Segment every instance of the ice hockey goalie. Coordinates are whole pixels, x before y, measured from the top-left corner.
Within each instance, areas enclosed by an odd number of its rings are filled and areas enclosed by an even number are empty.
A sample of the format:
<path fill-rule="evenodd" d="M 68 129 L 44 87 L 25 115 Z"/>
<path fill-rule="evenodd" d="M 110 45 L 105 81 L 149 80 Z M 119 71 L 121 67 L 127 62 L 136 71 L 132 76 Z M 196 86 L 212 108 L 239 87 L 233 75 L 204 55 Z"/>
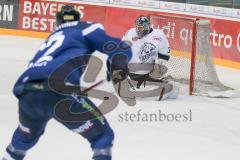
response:
<path fill-rule="evenodd" d="M 171 82 L 164 80 L 164 77 L 168 70 L 168 69 L 165 65 L 169 60 L 171 55 L 170 46 L 168 40 L 165 35 L 163 31 L 159 29 L 154 29 L 151 27 L 150 18 L 147 16 L 141 15 L 136 19 L 134 28 L 129 29 L 123 37 L 123 40 L 130 43 L 133 55 L 128 66 L 128 76 L 126 80 L 133 94 L 137 97 L 144 98 L 151 97 L 155 97 L 159 100 L 170 98 L 177 98 L 179 93 L 179 87 L 176 82 Z M 108 69 L 111 63 L 107 62 Z M 108 80 L 110 80 L 110 76 L 108 73 Z"/>

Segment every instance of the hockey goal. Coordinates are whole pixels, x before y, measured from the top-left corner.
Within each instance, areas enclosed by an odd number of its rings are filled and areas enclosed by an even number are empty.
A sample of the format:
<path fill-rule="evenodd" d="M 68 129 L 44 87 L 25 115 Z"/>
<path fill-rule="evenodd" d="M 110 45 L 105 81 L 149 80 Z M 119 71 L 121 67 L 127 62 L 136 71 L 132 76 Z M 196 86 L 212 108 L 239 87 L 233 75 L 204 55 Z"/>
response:
<path fill-rule="evenodd" d="M 166 15 L 149 15 L 154 28 L 159 28 L 163 30 L 168 37 L 171 48 L 171 58 L 167 64 L 168 70 L 166 77 L 173 80 L 188 85 L 189 95 L 204 95 L 209 96 L 210 93 L 222 92 L 227 91 L 232 89 L 223 85 L 220 81 L 217 74 L 213 61 L 213 57 L 211 53 L 210 44 L 210 21 L 208 20 L 193 18 L 187 18 L 178 16 Z"/>

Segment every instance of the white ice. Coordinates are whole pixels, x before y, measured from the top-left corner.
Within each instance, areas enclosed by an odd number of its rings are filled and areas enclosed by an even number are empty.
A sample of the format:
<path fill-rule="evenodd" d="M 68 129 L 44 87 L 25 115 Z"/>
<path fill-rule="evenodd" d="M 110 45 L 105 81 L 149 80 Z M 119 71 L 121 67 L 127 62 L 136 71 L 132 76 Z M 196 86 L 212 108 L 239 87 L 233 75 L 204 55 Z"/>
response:
<path fill-rule="evenodd" d="M 160 102 L 154 101 L 138 101 L 136 107 L 129 107 L 121 101 L 117 108 L 108 114 L 107 118 L 115 132 L 115 144 L 113 150 L 113 159 L 116 160 L 180 160 L 240 160 L 240 98 L 228 99 L 214 99 L 196 96 L 180 95 L 179 100 L 169 100 Z M 27 64 L 43 41 L 42 39 L 27 38 L 11 36 L 0 36 L 0 107 L 0 156 L 4 153 L 5 147 L 9 144 L 13 132 L 17 126 L 18 122 L 17 105 L 17 100 L 12 93 L 12 88 L 17 78 L 24 70 Z M 46 129 L 46 131 L 36 146 L 28 152 L 26 160 L 51 160 L 55 159 L 60 160 L 90 160 L 92 152 L 87 141 L 78 135 L 68 130 L 54 120 L 51 120 Z M 137 113 L 140 109 L 142 113 L 156 113 L 159 109 L 164 113 L 179 113 L 183 114 L 192 111 L 192 121 L 184 122 L 133 122 L 127 121 L 121 122 L 119 115 L 127 113 Z M 240 90 L 240 70 L 218 67 L 217 69 L 219 77 L 224 84 Z M 112 89 L 110 83 L 104 83 L 101 88 L 108 89 Z M 100 75 L 100 79 L 106 77 L 103 70 Z"/>

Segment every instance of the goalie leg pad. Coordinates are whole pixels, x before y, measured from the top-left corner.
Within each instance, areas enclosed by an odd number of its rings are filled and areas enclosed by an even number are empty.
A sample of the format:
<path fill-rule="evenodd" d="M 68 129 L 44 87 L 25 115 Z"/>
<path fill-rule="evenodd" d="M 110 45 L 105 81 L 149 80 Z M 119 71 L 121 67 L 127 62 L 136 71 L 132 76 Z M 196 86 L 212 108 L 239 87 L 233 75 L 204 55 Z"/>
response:
<path fill-rule="evenodd" d="M 147 98 L 149 99 L 151 97 L 155 99 L 153 100 L 159 100 L 157 101 L 168 99 L 176 99 L 178 97 L 179 93 L 179 85 L 176 84 L 171 82 L 172 83 L 164 82 L 151 82 L 147 81 L 147 86 L 152 86 L 156 89 L 149 90 L 145 90 L 145 89 L 140 91 L 138 90 L 135 92 L 133 92 L 134 96 L 140 98 Z M 157 88 L 155 87 L 158 86 Z"/>
<path fill-rule="evenodd" d="M 168 94 L 167 98 L 172 99 L 177 99 L 179 95 L 180 90 L 180 86 L 179 83 L 175 82 L 168 82 L 172 85 L 172 89 Z"/>
<path fill-rule="evenodd" d="M 149 73 L 149 77 L 153 79 L 159 79 L 163 78 L 166 73 L 167 73 L 168 69 L 166 66 L 158 64 L 155 64 L 153 70 Z"/>

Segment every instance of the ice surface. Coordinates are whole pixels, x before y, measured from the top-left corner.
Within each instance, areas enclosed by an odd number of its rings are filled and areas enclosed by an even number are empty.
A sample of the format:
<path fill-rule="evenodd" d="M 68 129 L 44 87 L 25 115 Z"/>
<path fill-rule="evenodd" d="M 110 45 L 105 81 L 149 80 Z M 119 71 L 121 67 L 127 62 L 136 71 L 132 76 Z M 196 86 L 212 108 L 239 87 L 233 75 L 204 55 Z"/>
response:
<path fill-rule="evenodd" d="M 169 100 L 160 102 L 154 101 L 138 101 L 136 107 L 129 107 L 121 101 L 117 108 L 106 116 L 109 121 L 116 134 L 115 143 L 113 150 L 113 159 L 116 160 L 177 160 L 240 160 L 240 98 L 228 99 L 213 99 L 204 97 L 181 95 L 178 100 Z M 9 144 L 12 134 L 18 123 L 17 106 L 17 100 L 12 94 L 12 86 L 40 45 L 44 41 L 41 39 L 28 38 L 9 36 L 0 36 L 0 71 L 1 75 L 0 92 L 0 156 L 4 153 L 5 147 Z M 48 125 L 44 134 L 37 145 L 28 152 L 26 160 L 50 160 L 54 159 L 61 160 L 84 160 L 91 159 L 91 150 L 87 141 L 82 138 L 78 135 L 69 131 L 56 121 L 52 120 Z M 138 113 L 139 110 L 142 113 L 158 113 L 159 109 L 163 113 L 180 113 L 182 114 L 192 112 L 192 121 L 182 122 L 152 122 L 138 121 L 136 122 L 124 121 L 119 117 L 127 113 Z M 220 79 L 224 84 L 240 90 L 240 70 L 236 70 L 222 67 L 217 68 Z M 110 83 L 105 83 L 99 88 L 107 90 L 113 90 Z M 98 79 L 105 78 L 105 72 L 103 69 Z M 101 57 L 106 60 L 106 55 Z"/>

